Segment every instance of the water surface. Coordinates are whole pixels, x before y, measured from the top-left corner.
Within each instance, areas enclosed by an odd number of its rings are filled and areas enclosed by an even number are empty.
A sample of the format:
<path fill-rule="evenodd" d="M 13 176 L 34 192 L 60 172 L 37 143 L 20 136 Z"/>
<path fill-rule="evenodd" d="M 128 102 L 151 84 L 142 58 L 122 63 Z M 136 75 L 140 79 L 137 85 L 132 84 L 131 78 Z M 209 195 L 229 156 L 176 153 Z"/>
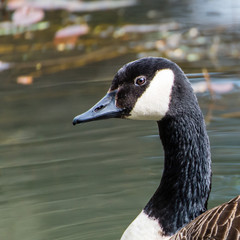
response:
<path fill-rule="evenodd" d="M 163 151 L 159 138 L 156 122 L 138 121 L 131 121 L 116 119 L 87 123 L 80 126 L 72 126 L 73 117 L 89 108 L 104 96 L 116 71 L 124 64 L 148 53 L 146 50 L 105 59 L 85 63 L 80 66 L 55 69 L 35 71 L 32 62 L 35 58 L 44 62 L 49 59 L 63 57 L 63 62 L 68 62 L 65 57 L 83 55 L 75 49 L 60 53 L 52 48 L 37 52 L 32 48 L 32 52 L 19 52 L 0 55 L 4 61 L 11 61 L 16 65 L 8 70 L 0 73 L 0 106 L 2 114 L 0 120 L 0 152 L 1 156 L 0 167 L 0 217 L 0 235 L 2 239 L 14 240 L 18 239 L 31 240 L 51 239 L 56 240 L 119 239 L 123 231 L 145 205 L 158 186 L 163 168 Z M 240 182 L 239 178 L 240 170 L 240 135 L 239 112 L 240 100 L 239 96 L 240 86 L 239 69 L 234 68 L 240 64 L 234 59 L 220 58 L 220 64 L 211 64 L 211 79 L 213 83 L 230 83 L 234 87 L 224 93 L 217 93 L 213 101 L 208 91 L 197 95 L 207 123 L 207 128 L 211 143 L 213 178 L 212 190 L 209 201 L 209 208 L 222 203 L 239 194 Z M 125 22 L 139 24 L 146 23 L 161 24 L 161 17 L 166 21 L 174 17 L 183 24 L 190 21 L 195 28 L 197 24 L 178 10 L 185 6 L 170 1 L 172 8 L 164 7 L 160 16 L 159 11 L 156 18 L 149 18 L 146 12 L 160 7 L 158 1 L 153 1 L 150 7 L 140 1 L 137 5 L 126 9 L 92 13 L 91 24 Z M 201 74 L 202 68 L 207 66 L 210 60 L 190 62 L 179 60 L 178 62 L 186 73 L 190 74 L 192 84 L 205 81 Z M 21 38 L 5 36 L 0 43 L 13 42 L 15 46 L 32 45 L 31 41 Z M 33 74 L 34 82 L 30 85 L 20 85 L 15 82 L 20 74 Z M 59 11 L 48 12 L 49 22 L 56 23 L 62 16 Z M 128 46 L 129 41 L 123 38 L 116 40 L 121 48 L 123 44 Z M 50 40 L 50 35 L 35 34 L 42 37 L 43 44 Z M 144 35 L 139 37 L 139 42 L 151 38 Z M 233 43 L 238 40 L 238 35 L 232 38 Z M 150 54 L 161 55 L 151 50 Z M 214 16 L 213 27 L 217 23 Z M 54 24 L 50 29 L 53 33 Z M 150 16 L 155 16 L 153 11 Z M 151 37 L 156 37 L 155 33 Z"/>

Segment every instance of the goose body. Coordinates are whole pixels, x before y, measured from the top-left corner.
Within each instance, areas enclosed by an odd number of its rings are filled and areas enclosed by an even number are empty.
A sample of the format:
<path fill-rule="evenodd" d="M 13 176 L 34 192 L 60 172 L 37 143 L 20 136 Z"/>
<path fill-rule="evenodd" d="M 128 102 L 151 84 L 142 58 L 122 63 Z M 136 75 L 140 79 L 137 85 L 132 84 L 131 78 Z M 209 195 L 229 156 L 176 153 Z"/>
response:
<path fill-rule="evenodd" d="M 140 59 L 125 65 L 116 73 L 107 95 L 88 111 L 74 118 L 73 124 L 109 118 L 120 118 L 138 120 L 152 120 L 157 122 L 160 137 L 164 150 L 164 168 L 159 186 L 154 194 L 142 211 L 123 233 L 121 240 L 138 240 L 195 239 L 240 239 L 240 201 L 238 197 L 222 205 L 207 211 L 207 203 L 211 187 L 211 165 L 210 146 L 203 116 L 196 97 L 189 81 L 178 65 L 166 59 L 149 57 Z"/>

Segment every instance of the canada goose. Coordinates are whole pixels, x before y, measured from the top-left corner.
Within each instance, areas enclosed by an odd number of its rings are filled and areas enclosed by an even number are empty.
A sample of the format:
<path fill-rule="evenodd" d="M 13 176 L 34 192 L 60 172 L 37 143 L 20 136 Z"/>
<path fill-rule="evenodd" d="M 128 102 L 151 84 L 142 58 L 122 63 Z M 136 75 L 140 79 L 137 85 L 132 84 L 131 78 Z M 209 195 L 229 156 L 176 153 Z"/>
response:
<path fill-rule="evenodd" d="M 236 198 L 227 203 L 207 211 L 207 204 L 211 187 L 211 166 L 210 147 L 203 116 L 196 97 L 189 81 L 181 69 L 174 63 L 166 59 L 149 57 L 140 59 L 125 65 L 116 73 L 107 95 L 88 111 L 75 117 L 73 121 L 74 125 L 80 123 L 109 118 L 119 118 L 141 120 L 152 120 L 157 121 L 160 138 L 162 142 L 165 156 L 163 173 L 160 184 L 153 196 L 142 211 L 124 232 L 121 240 L 150 240 L 173 239 L 240 239 L 240 197 Z"/>

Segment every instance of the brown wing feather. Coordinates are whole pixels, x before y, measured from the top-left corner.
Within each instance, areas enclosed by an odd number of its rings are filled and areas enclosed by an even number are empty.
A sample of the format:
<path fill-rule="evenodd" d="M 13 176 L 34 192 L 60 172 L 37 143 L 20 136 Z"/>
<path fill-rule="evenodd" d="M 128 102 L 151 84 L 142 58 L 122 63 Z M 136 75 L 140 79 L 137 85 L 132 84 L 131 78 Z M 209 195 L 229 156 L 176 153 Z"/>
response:
<path fill-rule="evenodd" d="M 202 214 L 180 230 L 175 235 L 170 238 L 170 240 L 240 240 L 240 195 L 228 202 L 209 210 Z"/>

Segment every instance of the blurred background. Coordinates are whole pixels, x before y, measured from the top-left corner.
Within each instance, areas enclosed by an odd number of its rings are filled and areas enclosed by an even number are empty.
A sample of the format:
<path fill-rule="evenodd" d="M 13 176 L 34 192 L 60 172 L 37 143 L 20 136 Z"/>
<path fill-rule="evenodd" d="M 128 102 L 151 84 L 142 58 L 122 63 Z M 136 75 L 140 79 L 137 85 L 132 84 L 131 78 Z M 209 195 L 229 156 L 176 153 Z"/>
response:
<path fill-rule="evenodd" d="M 73 127 L 71 122 L 74 116 L 88 109 L 105 94 L 115 73 L 123 64 L 144 56 L 157 56 L 166 57 L 178 63 L 190 78 L 204 114 L 211 143 L 213 165 L 213 183 L 209 204 L 210 208 L 240 194 L 240 60 L 240 1 L 220 0 L 92 0 L 1 0 L 0 7 L 0 108 L 2 113 L 0 120 L 0 239 L 15 240 L 36 240 L 119 239 L 123 231 L 145 205 L 158 186 L 163 168 L 163 151 L 159 140 L 157 125 L 151 122 L 125 121 L 115 119 L 95 122 Z"/>

